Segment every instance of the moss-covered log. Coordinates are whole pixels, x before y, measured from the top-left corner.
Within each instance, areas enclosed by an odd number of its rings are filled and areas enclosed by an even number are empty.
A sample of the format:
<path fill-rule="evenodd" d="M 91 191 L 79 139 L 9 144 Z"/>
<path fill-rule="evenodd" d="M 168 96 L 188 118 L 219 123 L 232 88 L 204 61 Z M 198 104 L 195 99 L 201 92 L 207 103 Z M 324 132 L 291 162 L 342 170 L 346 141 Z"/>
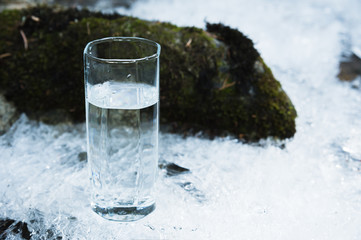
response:
<path fill-rule="evenodd" d="M 154 40 L 162 45 L 160 77 L 161 123 L 170 123 L 174 130 L 208 130 L 212 132 L 227 132 L 248 140 L 255 140 L 271 136 L 280 139 L 292 137 L 295 132 L 295 122 L 296 112 L 291 102 L 254 47 L 252 41 L 236 30 L 219 24 L 207 24 L 207 31 L 192 27 L 181 28 L 168 23 L 152 22 L 115 14 L 109 15 L 74 9 L 56 10 L 44 6 L 29 9 L 4 11 L 0 13 L 0 86 L 8 100 L 14 102 L 19 111 L 26 113 L 30 116 L 37 117 L 45 112 L 66 112 L 75 121 L 84 121 L 84 104 L 82 52 L 87 42 L 99 38 L 111 36 L 137 36 Z"/>

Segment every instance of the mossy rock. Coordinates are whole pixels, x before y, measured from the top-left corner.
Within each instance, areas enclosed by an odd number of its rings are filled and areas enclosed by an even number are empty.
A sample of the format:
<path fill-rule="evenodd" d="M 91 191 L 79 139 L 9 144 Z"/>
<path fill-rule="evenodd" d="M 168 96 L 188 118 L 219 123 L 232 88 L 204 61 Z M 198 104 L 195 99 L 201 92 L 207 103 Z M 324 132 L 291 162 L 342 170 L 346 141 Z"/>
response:
<path fill-rule="evenodd" d="M 56 9 L 43 6 L 22 10 L 7 10 L 0 13 L 0 86 L 5 92 L 7 99 L 14 102 L 19 111 L 27 113 L 30 117 L 37 118 L 47 112 L 66 112 L 73 121 L 84 121 L 85 114 L 82 53 L 86 43 L 95 39 L 112 36 L 135 36 L 151 39 L 162 45 L 160 79 L 161 123 L 166 123 L 176 131 L 205 131 L 213 134 L 226 133 L 233 134 L 246 140 L 256 140 L 268 137 L 283 139 L 291 137 L 295 134 L 296 111 L 289 98 L 255 49 L 251 40 L 238 31 L 219 24 L 207 24 L 207 31 L 193 27 L 182 28 L 168 23 L 152 22 L 115 14 L 109 15 L 74 9 Z M 59 119 L 65 119 L 62 115 Z"/>

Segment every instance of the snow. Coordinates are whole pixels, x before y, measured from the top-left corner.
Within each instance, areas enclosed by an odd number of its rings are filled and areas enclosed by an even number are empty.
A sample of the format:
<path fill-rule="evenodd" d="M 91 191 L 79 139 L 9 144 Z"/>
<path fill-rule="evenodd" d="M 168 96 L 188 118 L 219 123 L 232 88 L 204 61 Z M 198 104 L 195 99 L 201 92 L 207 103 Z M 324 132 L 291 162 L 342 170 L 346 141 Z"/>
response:
<path fill-rule="evenodd" d="M 51 239 L 61 235 L 64 239 L 361 239 L 361 233 L 361 108 L 361 90 L 353 87 L 354 83 L 342 83 L 336 77 L 342 54 L 361 51 L 361 2 L 356 0 L 330 0 L 310 1 L 263 0 L 255 1 L 238 0 L 216 1 L 182 0 L 138 0 L 131 9 L 116 9 L 121 13 L 152 20 L 168 21 L 179 25 L 204 27 L 204 21 L 219 22 L 235 27 L 249 36 L 293 102 L 298 112 L 296 137 L 279 144 L 266 139 L 258 144 L 243 144 L 231 138 L 203 139 L 196 136 L 184 138 L 179 135 L 160 133 L 160 161 L 172 162 L 191 171 L 175 176 L 167 176 L 164 169 L 160 170 L 157 188 L 158 195 L 156 211 L 143 219 L 133 223 L 115 223 L 104 220 L 91 211 L 88 200 L 89 190 L 89 179 L 84 154 L 86 147 L 84 124 L 51 126 L 29 120 L 23 114 L 9 132 L 0 137 L 0 217 L 26 221 L 29 228 L 37 237 L 46 236 Z"/>

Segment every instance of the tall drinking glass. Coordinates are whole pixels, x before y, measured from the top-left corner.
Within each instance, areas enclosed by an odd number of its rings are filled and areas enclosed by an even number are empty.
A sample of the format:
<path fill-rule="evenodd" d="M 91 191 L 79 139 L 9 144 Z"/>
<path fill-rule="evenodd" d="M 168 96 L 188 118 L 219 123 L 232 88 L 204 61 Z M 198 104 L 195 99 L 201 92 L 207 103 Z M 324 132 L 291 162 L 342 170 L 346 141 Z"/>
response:
<path fill-rule="evenodd" d="M 91 197 L 91 206 L 96 213 L 107 219 L 117 221 L 132 221 L 140 219 L 152 212 L 155 208 L 154 188 L 158 166 L 158 160 L 159 76 L 159 66 L 160 44 L 146 39 L 126 37 L 111 37 L 93 41 L 87 44 L 84 51 L 84 69 L 86 112 L 87 144 L 88 161 L 91 177 L 92 192 Z"/>

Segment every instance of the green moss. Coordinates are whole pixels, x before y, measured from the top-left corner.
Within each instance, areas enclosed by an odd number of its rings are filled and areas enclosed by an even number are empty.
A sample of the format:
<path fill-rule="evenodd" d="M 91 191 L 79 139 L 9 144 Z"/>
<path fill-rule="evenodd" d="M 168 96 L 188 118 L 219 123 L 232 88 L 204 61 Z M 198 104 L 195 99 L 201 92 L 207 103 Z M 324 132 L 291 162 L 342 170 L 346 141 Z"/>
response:
<path fill-rule="evenodd" d="M 275 80 L 271 71 L 264 63 L 262 59 L 259 59 L 265 71 L 264 73 L 259 76 L 258 84 L 256 85 L 255 92 L 258 97 L 258 101 L 255 122 L 259 131 L 258 135 L 263 136 L 261 137 L 272 136 L 276 134 L 282 139 L 292 137 L 294 133 L 291 129 L 295 129 L 295 124 L 294 120 L 297 115 L 296 111 L 290 100 L 281 87 L 280 83 L 276 80 Z"/>
<path fill-rule="evenodd" d="M 236 30 L 219 24 L 207 25 L 208 31 L 218 36 L 215 38 L 204 30 L 192 27 L 181 28 L 169 23 L 151 22 L 119 15 L 104 15 L 87 11 L 70 9 L 66 10 L 53 9 L 44 6 L 20 11 L 5 11 L 0 14 L 0 21 L 5 24 L 0 25 L 0 54 L 7 53 L 12 55 L 0 59 L 0 87 L 6 90 L 6 97 L 15 103 L 18 109 L 35 118 L 46 112 L 60 112 L 68 114 L 74 121 L 84 121 L 83 72 L 82 53 L 87 42 L 95 39 L 112 36 L 132 36 L 148 38 L 160 43 L 162 47 L 160 76 L 161 122 L 171 124 L 175 131 L 202 130 L 217 134 L 227 132 L 248 140 L 256 140 L 270 136 L 283 139 L 293 136 L 295 132 L 295 122 L 296 112 L 291 102 L 260 57 L 258 52 L 254 49 L 252 41 Z M 264 69 L 263 73 L 256 72 L 254 67 L 257 60 Z M 25 34 L 28 44 L 28 50 L 24 49 L 24 41 L 19 31 Z"/>
<path fill-rule="evenodd" d="M 219 79 L 224 79 L 223 87 L 213 91 L 212 106 L 216 106 L 213 110 L 214 117 L 212 125 L 219 129 L 224 129 L 236 134 L 247 140 L 254 140 L 271 136 L 282 139 L 292 137 L 296 131 L 295 124 L 296 112 L 290 100 L 286 94 L 282 89 L 280 84 L 274 77 L 271 71 L 263 61 L 258 52 L 254 49 L 252 41 L 236 30 L 219 24 L 207 24 L 207 30 L 215 34 L 219 40 L 225 43 L 228 47 L 226 57 L 226 61 L 230 67 L 229 72 L 223 76 L 220 75 Z M 227 116 L 227 120 L 223 121 L 217 121 L 222 116 Z M 257 65 L 260 69 L 257 72 Z"/>

